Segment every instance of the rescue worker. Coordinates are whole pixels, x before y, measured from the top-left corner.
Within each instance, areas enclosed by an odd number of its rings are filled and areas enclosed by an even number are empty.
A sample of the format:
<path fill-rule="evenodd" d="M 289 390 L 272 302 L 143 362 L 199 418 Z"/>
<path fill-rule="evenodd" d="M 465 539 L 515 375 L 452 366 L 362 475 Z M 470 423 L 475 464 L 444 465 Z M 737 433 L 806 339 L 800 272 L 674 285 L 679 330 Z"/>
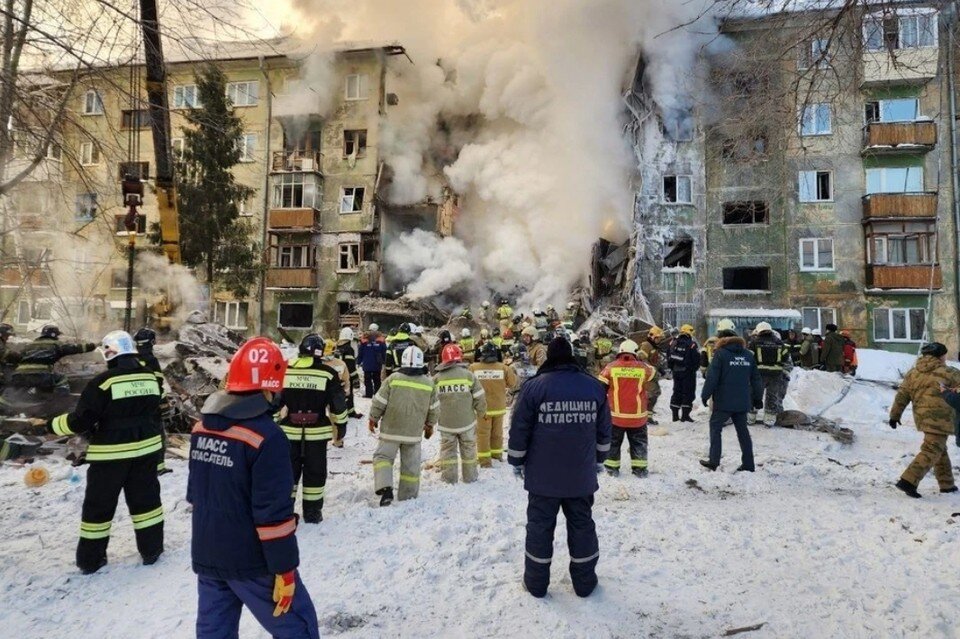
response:
<path fill-rule="evenodd" d="M 336 353 L 337 357 L 345 363 L 348 370 L 350 382 L 350 389 L 346 396 L 346 402 L 349 416 L 353 418 L 361 418 L 364 416 L 357 412 L 355 407 L 354 394 L 359 388 L 359 375 L 357 361 L 357 357 L 353 346 L 354 334 L 353 329 L 349 327 L 345 327 L 340 330 Z"/>
<path fill-rule="evenodd" d="M 155 374 L 140 363 L 133 338 L 125 331 L 113 331 L 103 338 L 99 349 L 107 365 L 107 370 L 93 378 L 84 389 L 74 411 L 55 417 L 48 427 L 58 437 L 86 433 L 89 441 L 85 459 L 89 463 L 76 558 L 76 563 L 83 574 L 95 573 L 108 562 L 106 553 L 119 496 L 123 492 L 130 512 L 138 550 L 145 566 L 155 563 L 163 551 L 163 515 L 157 469 L 162 442 L 159 408 L 162 390 Z"/>
<path fill-rule="evenodd" d="M 439 398 L 433 380 L 426 374 L 423 352 L 415 346 L 409 346 L 401 355 L 400 368 L 386 379 L 371 404 L 368 428 L 372 434 L 380 427 L 379 443 L 373 457 L 375 488 L 375 493 L 381 496 L 380 505 L 387 506 L 393 502 L 393 463 L 399 451 L 400 457 L 400 478 L 397 496 L 399 500 L 416 498 L 419 492 L 421 457 L 421 437 L 430 438 L 438 420 Z"/>
<path fill-rule="evenodd" d="M 539 332 L 533 326 L 528 326 L 521 331 L 521 341 L 526 349 L 526 358 L 530 365 L 539 368 L 546 361 L 547 355 L 547 349 L 542 342 Z"/>
<path fill-rule="evenodd" d="M 156 332 L 148 327 L 141 327 L 133 336 L 141 365 L 155 373 L 160 385 L 162 395 L 165 380 L 160 364 L 153 351 L 156 340 Z M 165 429 L 162 428 L 163 444 L 159 457 L 157 469 L 158 474 L 162 476 L 174 472 L 165 464 L 167 441 Z M 160 410 L 162 414 L 167 401 L 162 397 Z M 161 427 L 163 423 L 161 418 Z"/>
<path fill-rule="evenodd" d="M 696 376 L 700 361 L 698 346 L 693 337 L 694 329 L 693 325 L 685 324 L 680 328 L 680 332 L 670 348 L 668 363 L 673 376 L 673 392 L 670 405 L 672 412 L 673 421 L 693 422 L 691 415 L 692 407 L 696 397 Z"/>
<path fill-rule="evenodd" d="M 751 348 L 761 379 L 764 395 L 763 417 L 758 413 L 752 413 L 753 423 L 762 423 L 768 428 L 775 425 L 777 418 L 783 410 L 782 402 L 786 394 L 789 381 L 789 373 L 792 369 L 789 347 L 784 344 L 767 322 L 759 322 L 755 329 L 755 336 Z"/>
<path fill-rule="evenodd" d="M 589 341 L 586 346 L 585 346 L 580 335 L 574 334 L 570 340 L 573 348 L 574 357 L 579 366 L 591 374 L 597 372 L 592 370 L 590 364 L 592 359 L 589 355 L 593 349 L 589 348 Z"/>
<path fill-rule="evenodd" d="M 599 559 L 599 546 L 592 514 L 594 494 L 598 489 L 597 475 L 611 447 L 611 420 L 606 391 L 598 381 L 584 372 L 575 362 L 571 345 L 565 338 L 555 338 L 549 345 L 547 358 L 537 375 L 524 384 L 512 412 L 508 457 L 516 475 L 523 478 L 528 497 L 525 555 L 524 586 L 532 596 L 540 598 L 546 595 L 549 584 L 557 514 L 562 508 L 566 520 L 572 585 L 579 597 L 588 597 L 597 585 L 596 567 Z"/>
<path fill-rule="evenodd" d="M 828 372 L 842 372 L 844 365 L 844 339 L 838 332 L 838 327 L 834 324 L 827 324 L 825 327 L 827 334 L 823 341 L 822 349 L 820 359 L 824 369 Z"/>
<path fill-rule="evenodd" d="M 823 351 L 824 341 L 820 329 L 812 329 L 811 335 L 817 346 L 818 359 L 819 361 L 817 368 L 823 371 L 824 367 L 824 362 Z"/>
<path fill-rule="evenodd" d="M 654 379 L 652 384 L 648 387 L 649 411 L 648 424 L 653 425 L 659 424 L 654 417 L 654 409 L 661 394 L 660 383 L 661 369 L 660 344 L 664 337 L 663 330 L 656 326 L 652 326 L 648 331 L 646 337 L 640 345 L 639 358 L 649 363 L 656 370 L 658 374 Z"/>
<path fill-rule="evenodd" d="M 462 466 L 462 476 L 464 483 L 475 482 L 478 477 L 477 427 L 479 418 L 486 413 L 485 389 L 465 364 L 461 348 L 455 344 L 447 344 L 441 354 L 441 361 L 433 378 L 439 400 L 438 428 L 441 437 L 440 446 L 441 479 L 448 483 L 458 483 L 458 467 Z"/>
<path fill-rule="evenodd" d="M 571 330 L 575 328 L 577 313 L 577 304 L 574 302 L 569 302 L 566 307 L 565 313 L 563 319 L 563 323 L 565 327 Z"/>
<path fill-rule="evenodd" d="M 225 389 L 212 394 L 201 409 L 202 419 L 192 430 L 187 500 L 192 506 L 192 568 L 198 576 L 198 605 L 196 631 L 198 639 L 237 638 L 242 609 L 245 605 L 271 636 L 319 639 L 319 627 L 313 603 L 297 571 L 300 557 L 296 538 L 297 518 L 294 512 L 294 483 L 288 439 L 272 417 L 277 407 L 273 396 L 284 384 L 286 365 L 279 348 L 267 338 L 257 337 L 245 342 L 231 360 Z"/>
<path fill-rule="evenodd" d="M 398 327 L 395 333 L 387 338 L 387 355 L 385 367 L 385 374 L 388 376 L 401 367 L 401 356 L 408 346 L 416 346 L 410 334 L 412 328 L 410 324 L 405 322 Z"/>
<path fill-rule="evenodd" d="M 477 315 L 481 325 L 486 327 L 490 326 L 493 314 L 490 308 L 490 302 L 486 300 L 481 302 L 481 307 Z"/>
<path fill-rule="evenodd" d="M 469 362 L 474 362 L 474 352 L 476 348 L 476 342 L 469 328 L 462 328 L 459 342 L 459 346 L 463 354 L 464 359 Z"/>
<path fill-rule="evenodd" d="M 762 407 L 762 387 L 759 370 L 753 355 L 746 347 L 746 342 L 732 330 L 720 330 L 718 334 L 718 340 L 701 393 L 701 399 L 705 407 L 712 407 L 710 422 L 710 444 L 709 459 L 699 461 L 702 466 L 712 471 L 719 467 L 722 451 L 722 429 L 729 420 L 733 421 L 741 451 L 741 464 L 737 470 L 753 472 L 755 468 L 752 443 L 747 424 L 748 414 L 751 408 L 758 409 Z"/>
<path fill-rule="evenodd" d="M 942 395 L 943 389 L 955 389 L 960 387 L 960 371 L 946 365 L 947 349 L 942 343 L 933 342 L 924 346 L 915 365 L 904 377 L 890 410 L 889 423 L 891 428 L 896 429 L 908 404 L 913 403 L 913 412 L 916 429 L 924 433 L 920 451 L 896 483 L 896 487 L 913 498 L 922 497 L 917 491 L 919 483 L 933 467 L 941 493 L 951 493 L 957 491 L 947 447 L 947 437 L 955 432 L 955 413 Z"/>
<path fill-rule="evenodd" d="M 609 475 L 618 476 L 620 471 L 622 442 L 626 436 L 631 463 L 631 472 L 638 477 L 646 477 L 648 473 L 648 434 L 647 430 L 648 406 L 647 388 L 656 377 L 656 369 L 638 358 L 639 344 L 629 339 L 621 342 L 615 361 L 607 365 L 598 377 L 607 388 L 607 397 L 612 419 L 612 435 L 611 450 L 603 463 Z"/>
<path fill-rule="evenodd" d="M 532 310 L 532 319 L 534 327 L 540 332 L 545 332 L 549 327 L 549 321 L 546 313 L 544 313 L 540 308 L 536 307 Z"/>
<path fill-rule="evenodd" d="M 321 523 L 327 476 L 327 442 L 342 441 L 345 435 L 348 411 L 346 398 L 339 375 L 325 357 L 326 344 L 318 334 L 310 333 L 302 339 L 298 349 L 299 356 L 289 361 L 285 373 L 280 401 L 283 417 L 278 423 L 290 442 L 290 456 L 293 473 L 293 490 L 294 500 L 302 476 L 303 522 L 310 523 Z"/>
<path fill-rule="evenodd" d="M 11 385 L 20 388 L 36 388 L 46 391 L 53 391 L 59 394 L 67 395 L 70 391 L 69 384 L 65 376 L 54 372 L 54 365 L 64 357 L 93 351 L 98 345 L 91 343 L 63 343 L 58 340 L 62 333 L 56 325 L 48 324 L 42 327 L 40 336 L 22 349 L 19 362 L 12 375 Z"/>
<path fill-rule="evenodd" d="M 411 324 L 410 338 L 413 343 L 425 353 L 426 353 L 429 347 L 424 336 L 424 330 L 422 326 Z"/>
<path fill-rule="evenodd" d="M 801 365 L 800 356 L 800 352 L 803 342 L 802 337 L 793 329 L 789 329 L 785 340 L 783 341 L 789 350 L 792 364 L 796 367 Z"/>
<path fill-rule="evenodd" d="M 555 328 L 562 324 L 561 319 L 559 314 L 551 303 L 546 306 L 546 315 L 549 328 Z"/>
<path fill-rule="evenodd" d="M 844 365 L 843 372 L 855 377 L 858 366 L 857 347 L 856 343 L 852 340 L 850 331 L 845 329 L 840 333 L 844 340 Z"/>
<path fill-rule="evenodd" d="M 820 354 L 819 345 L 812 333 L 811 329 L 805 327 L 800 331 L 803 337 L 803 341 L 800 351 L 800 356 L 801 366 L 805 369 L 815 369 L 819 367 L 820 361 Z"/>
<path fill-rule="evenodd" d="M 350 393 L 351 385 L 349 369 L 344 361 L 337 356 L 337 343 L 331 339 L 324 339 L 323 360 L 326 365 L 335 371 L 345 396 Z"/>
<path fill-rule="evenodd" d="M 510 306 L 506 298 L 501 298 L 499 306 L 496 313 L 496 317 L 499 323 L 501 333 L 506 333 L 507 329 L 512 329 L 514 312 Z"/>
<path fill-rule="evenodd" d="M 483 346 L 479 354 L 480 361 L 471 365 L 470 370 L 484 389 L 486 406 L 484 413 L 479 417 L 477 432 L 477 445 L 479 465 L 485 468 L 491 467 L 493 459 L 502 460 L 503 450 L 503 421 L 507 406 L 507 394 L 515 388 L 518 382 L 518 377 L 514 369 L 499 360 L 501 355 L 493 344 L 488 343 Z"/>
<path fill-rule="evenodd" d="M 385 364 L 387 355 L 387 347 L 383 338 L 379 335 L 378 327 L 375 323 L 370 325 L 368 332 L 361 338 L 358 350 L 358 363 L 363 372 L 364 388 L 364 397 L 371 399 L 380 388 L 383 376 L 383 368 Z"/>
<path fill-rule="evenodd" d="M 598 336 L 594 343 L 593 352 L 594 350 L 594 360 L 600 368 L 604 367 L 612 361 L 613 357 L 613 342 L 610 338 L 609 332 L 605 327 L 601 327 L 598 332 Z"/>
<path fill-rule="evenodd" d="M 514 333 L 512 329 L 509 328 L 501 332 L 501 355 L 506 355 L 512 352 L 516 344 L 514 337 Z"/>
<path fill-rule="evenodd" d="M 492 339 L 491 338 L 490 330 L 486 328 L 482 328 L 479 333 L 479 337 L 476 341 L 474 349 L 475 353 L 479 351 L 483 344 Z"/>
<path fill-rule="evenodd" d="M 705 379 L 716 343 L 719 339 L 714 335 L 709 337 L 705 342 L 703 348 L 700 352 L 700 371 L 703 378 Z"/>

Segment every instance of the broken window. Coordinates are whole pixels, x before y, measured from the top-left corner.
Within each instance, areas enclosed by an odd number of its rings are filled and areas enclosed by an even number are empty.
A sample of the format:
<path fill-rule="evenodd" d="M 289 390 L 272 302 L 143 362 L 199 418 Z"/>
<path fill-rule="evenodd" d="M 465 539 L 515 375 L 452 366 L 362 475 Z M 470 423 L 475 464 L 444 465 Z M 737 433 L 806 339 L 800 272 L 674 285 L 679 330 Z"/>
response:
<path fill-rule="evenodd" d="M 677 327 L 687 324 L 695 325 L 697 321 L 697 317 L 698 305 L 690 303 L 664 303 L 662 306 L 662 326 Z"/>
<path fill-rule="evenodd" d="M 357 242 L 344 242 L 339 244 L 339 256 L 338 271 L 358 271 L 360 262 L 360 244 Z"/>
<path fill-rule="evenodd" d="M 375 235 L 365 235 L 362 240 L 362 261 L 375 261 L 378 259 L 379 247 L 379 238 Z"/>
<path fill-rule="evenodd" d="M 364 187 L 343 187 L 341 193 L 340 213 L 350 213 L 361 212 L 363 208 L 364 191 Z"/>
<path fill-rule="evenodd" d="M 18 300 L 17 321 L 18 324 L 28 324 L 31 319 L 30 303 L 26 300 Z"/>
<path fill-rule="evenodd" d="M 278 268 L 309 268 L 313 266 L 313 259 L 314 253 L 313 246 L 309 245 L 283 245 L 275 247 L 275 257 L 274 266 Z"/>
<path fill-rule="evenodd" d="M 665 175 L 663 179 L 662 192 L 663 202 L 668 203 L 687 204 L 692 203 L 692 197 L 691 176 L 687 175 Z"/>
<path fill-rule="evenodd" d="M 805 238 L 800 240 L 800 271 L 832 271 L 834 268 L 834 249 L 833 240 L 828 238 L 819 238 L 809 239 Z"/>
<path fill-rule="evenodd" d="M 726 291 L 769 291 L 769 267 L 733 267 L 723 269 L 723 289 Z"/>
<path fill-rule="evenodd" d="M 344 130 L 343 153 L 344 158 L 349 156 L 362 157 L 365 155 L 367 143 L 367 131 L 365 130 Z"/>
<path fill-rule="evenodd" d="M 815 38 L 807 41 L 800 44 L 798 52 L 798 70 L 805 70 L 813 67 L 822 68 L 828 68 L 830 65 L 830 58 L 828 49 L 829 39 Z"/>
<path fill-rule="evenodd" d="M 693 264 L 693 240 L 689 238 L 684 238 L 671 241 L 666 246 L 667 251 L 663 259 L 663 268 L 692 268 Z"/>
<path fill-rule="evenodd" d="M 97 193 L 82 193 L 76 197 L 75 220 L 81 222 L 88 222 L 93 220 L 97 210 Z"/>
<path fill-rule="evenodd" d="M 747 161 L 762 160 L 766 154 L 768 142 L 766 134 L 761 132 L 753 133 L 745 131 L 743 134 L 736 138 L 728 138 L 723 140 L 721 148 L 721 154 L 724 159 L 728 160 Z"/>
<path fill-rule="evenodd" d="M 661 115 L 660 120 L 660 126 L 662 134 L 670 141 L 675 142 L 687 142 L 693 140 L 695 124 L 693 116 L 692 110 L 688 108 L 681 108 L 677 109 L 673 109 Z"/>
<path fill-rule="evenodd" d="M 111 271 L 111 289 L 125 289 L 127 285 L 127 277 L 128 273 L 126 268 L 113 268 Z M 135 272 L 134 277 L 133 287 L 136 288 L 139 286 L 139 275 Z"/>
<path fill-rule="evenodd" d="M 828 202 L 833 200 L 832 185 L 832 173 L 829 171 L 799 171 L 799 202 Z"/>
<path fill-rule="evenodd" d="M 290 303 L 280 302 L 278 310 L 278 326 L 282 328 L 301 329 L 307 329 L 312 328 L 313 322 L 313 304 L 309 303 Z"/>
<path fill-rule="evenodd" d="M 118 165 L 118 180 L 123 181 L 128 175 L 133 178 L 146 181 L 149 177 L 149 162 L 120 162 Z"/>
<path fill-rule="evenodd" d="M 805 105 L 802 110 L 800 131 L 802 136 L 828 135 L 832 134 L 832 109 L 830 103 L 817 103 L 813 104 Z"/>
<path fill-rule="evenodd" d="M 723 204 L 723 224 L 728 225 L 738 225 L 767 224 L 769 221 L 769 211 L 767 203 L 763 201 L 738 201 L 736 202 L 728 202 Z"/>

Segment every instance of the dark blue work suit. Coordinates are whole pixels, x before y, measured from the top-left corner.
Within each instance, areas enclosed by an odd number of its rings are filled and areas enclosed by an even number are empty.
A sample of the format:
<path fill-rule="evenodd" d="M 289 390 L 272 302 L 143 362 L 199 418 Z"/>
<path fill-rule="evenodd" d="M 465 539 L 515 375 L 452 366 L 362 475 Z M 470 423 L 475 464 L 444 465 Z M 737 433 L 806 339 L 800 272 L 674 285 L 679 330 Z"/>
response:
<path fill-rule="evenodd" d="M 513 410 L 508 445 L 508 458 L 511 465 L 524 467 L 525 488 L 529 493 L 527 513 L 524 583 L 528 591 L 536 597 L 545 596 L 549 584 L 557 513 L 562 509 L 566 518 L 571 577 L 575 592 L 580 596 L 588 596 L 597 584 L 596 567 L 599 556 L 599 546 L 592 514 L 593 496 L 598 489 L 597 467 L 606 457 L 610 448 L 612 426 L 606 391 L 599 382 L 574 364 L 551 367 L 545 364 L 539 373 L 524 384 Z"/>
<path fill-rule="evenodd" d="M 747 416 L 750 409 L 762 407 L 763 387 L 758 367 L 753 354 L 746 347 L 744 340 L 738 337 L 724 337 L 717 342 L 700 397 L 706 407 L 712 398 L 713 406 L 710 421 L 710 446 L 709 461 L 711 465 L 718 466 L 721 458 L 721 432 L 728 420 L 733 420 L 742 454 L 742 465 L 744 470 L 754 470 L 752 442 L 747 425 Z"/>
<path fill-rule="evenodd" d="M 680 334 L 674 341 L 669 352 L 668 365 L 671 369 L 673 381 L 673 392 L 670 404 L 673 414 L 674 422 L 679 420 L 681 410 L 684 421 L 690 421 L 690 413 L 696 397 L 696 379 L 700 361 L 698 346 L 691 336 L 686 334 Z"/>
<path fill-rule="evenodd" d="M 320 639 L 316 612 L 300 576 L 296 575 L 294 598 L 290 611 L 274 618 L 273 593 L 275 576 L 297 569 L 300 555 L 295 534 L 297 523 L 292 495 L 294 483 L 287 437 L 271 418 L 273 408 L 259 392 L 241 395 L 218 391 L 208 399 L 202 410 L 202 423 L 194 427 L 191 438 L 187 499 L 192 505 L 192 565 L 198 576 L 198 595 L 197 638 L 202 639 L 232 639 L 237 637 L 242 606 L 246 605 L 260 624 L 275 638 Z"/>

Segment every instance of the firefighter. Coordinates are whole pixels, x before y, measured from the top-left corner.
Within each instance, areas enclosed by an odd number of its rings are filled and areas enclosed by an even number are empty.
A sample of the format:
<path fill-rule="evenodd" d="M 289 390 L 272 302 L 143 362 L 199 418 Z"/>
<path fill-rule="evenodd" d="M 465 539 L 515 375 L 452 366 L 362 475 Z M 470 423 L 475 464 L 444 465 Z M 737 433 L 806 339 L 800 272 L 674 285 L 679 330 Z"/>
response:
<path fill-rule="evenodd" d="M 647 420 L 648 388 L 656 377 L 656 369 L 638 358 L 639 344 L 629 339 L 621 343 L 616 359 L 605 367 L 598 377 L 607 388 L 607 397 L 610 407 L 613 426 L 611 448 L 604 464 L 608 474 L 618 476 L 621 463 L 621 446 L 626 436 L 631 463 L 631 472 L 638 477 L 646 477 L 648 473 L 648 443 Z"/>
<path fill-rule="evenodd" d="M 534 308 L 532 311 L 532 319 L 534 327 L 540 332 L 542 333 L 548 330 L 549 326 L 549 320 L 547 314 L 539 308 Z"/>
<path fill-rule="evenodd" d="M 716 336 L 711 336 L 705 341 L 703 349 L 700 352 L 700 371 L 703 378 L 705 379 L 716 344 L 719 338 Z"/>
<path fill-rule="evenodd" d="M 782 402 L 787 390 L 792 362 L 789 349 L 774 332 L 770 324 L 766 322 L 759 322 L 754 331 L 755 337 L 750 347 L 759 370 L 764 392 L 764 405 L 762 419 L 758 412 L 751 413 L 753 423 L 762 423 L 769 428 L 774 425 L 779 414 L 783 411 Z"/>
<path fill-rule="evenodd" d="M 548 304 L 546 308 L 546 315 L 548 324 L 551 328 L 555 328 L 561 324 L 561 319 L 559 314 L 553 304 Z"/>
<path fill-rule="evenodd" d="M 337 343 L 331 339 L 326 339 L 324 342 L 324 349 L 323 358 L 326 365 L 335 371 L 345 396 L 351 392 L 351 385 L 349 369 L 346 363 L 337 356 Z"/>
<path fill-rule="evenodd" d="M 508 329 L 512 329 L 514 312 L 506 298 L 501 298 L 499 306 L 496 313 L 496 317 L 499 323 L 501 333 L 505 333 Z"/>
<path fill-rule="evenodd" d="M 820 350 L 819 343 L 814 336 L 810 328 L 804 327 L 801 332 L 803 339 L 800 350 L 800 358 L 801 366 L 806 369 L 815 369 L 819 367 L 820 363 Z"/>
<path fill-rule="evenodd" d="M 294 479 L 290 461 L 290 444 L 272 417 L 277 407 L 273 396 L 284 384 L 286 365 L 279 348 L 267 338 L 259 337 L 247 341 L 231 360 L 225 389 L 212 394 L 201 409 L 202 421 L 192 430 L 187 500 L 192 506 L 192 566 L 198 577 L 198 610 L 196 628 L 197 639 L 237 637 L 242 609 L 245 605 L 272 637 L 320 638 L 315 608 L 297 571 L 299 554 L 296 536 L 297 518 L 294 512 Z"/>
<path fill-rule="evenodd" d="M 424 336 L 424 328 L 421 326 L 411 324 L 411 329 L 410 338 L 413 343 L 425 353 L 426 353 L 429 347 Z"/>
<path fill-rule="evenodd" d="M 281 407 L 287 409 L 279 424 L 289 441 L 295 494 L 302 474 L 303 520 L 307 523 L 321 523 L 327 476 L 327 441 L 341 441 L 345 435 L 348 407 L 340 376 L 325 357 L 326 343 L 319 335 L 312 333 L 304 337 L 299 346 L 299 356 L 288 362 L 281 395 Z"/>
<path fill-rule="evenodd" d="M 393 502 L 393 463 L 399 451 L 400 457 L 400 478 L 397 496 L 399 500 L 416 498 L 419 494 L 422 437 L 430 438 L 437 423 L 439 404 L 437 389 L 425 369 L 423 352 L 415 346 L 410 346 L 401 354 L 400 365 L 397 371 L 386 379 L 371 404 L 368 428 L 372 434 L 380 427 L 379 443 L 373 457 L 375 488 L 376 494 L 381 496 L 380 505 L 387 506 Z"/>
<path fill-rule="evenodd" d="M 526 358 L 530 365 L 539 368 L 545 361 L 547 356 L 546 347 L 542 342 L 539 332 L 532 326 L 528 326 L 521 331 L 521 341 L 526 351 Z"/>
<path fill-rule="evenodd" d="M 603 367 L 610 363 L 612 359 L 613 347 L 613 342 L 610 338 L 610 333 L 605 327 L 601 327 L 598 332 L 598 336 L 593 345 L 594 357 L 599 367 Z"/>
<path fill-rule="evenodd" d="M 498 359 L 501 355 L 493 344 L 489 343 L 484 345 L 479 354 L 480 361 L 470 366 L 470 371 L 479 381 L 485 392 L 486 410 L 479 420 L 477 436 L 478 459 L 481 467 L 488 468 L 492 466 L 492 459 L 502 460 L 503 450 L 503 421 L 507 406 L 507 394 L 516 387 L 518 380 L 515 370 Z"/>
<path fill-rule="evenodd" d="M 465 360 L 472 363 L 474 360 L 474 354 L 476 347 L 476 341 L 469 328 L 463 328 L 461 331 L 461 336 L 459 342 L 459 346 L 463 354 Z"/>
<path fill-rule="evenodd" d="M 352 328 L 346 327 L 340 330 L 336 354 L 346 365 L 348 369 L 350 381 L 350 390 L 346 396 L 347 407 L 350 418 L 361 418 L 364 416 L 356 411 L 354 399 L 355 392 L 359 389 L 359 373 L 356 353 L 353 346 L 353 341 L 355 336 Z"/>
<path fill-rule="evenodd" d="M 516 343 L 514 337 L 513 329 L 509 328 L 501 333 L 501 356 L 508 355 L 512 352 Z"/>
<path fill-rule="evenodd" d="M 660 379 L 662 372 L 660 366 L 660 344 L 665 336 L 661 328 L 653 326 L 648 330 L 646 338 L 641 343 L 638 358 L 648 362 L 655 370 L 658 374 L 654 379 L 648 389 L 648 396 L 649 404 L 648 409 L 649 415 L 648 420 L 648 424 L 653 425 L 659 424 L 654 417 L 654 412 L 655 406 L 661 394 L 660 383 Z"/>
<path fill-rule="evenodd" d="M 563 319 L 563 323 L 566 328 L 573 330 L 575 326 L 577 314 L 577 304 L 574 302 L 569 302 L 566 306 L 565 313 Z"/>
<path fill-rule="evenodd" d="M 443 347 L 440 364 L 433 379 L 440 403 L 438 429 L 441 435 L 440 452 L 441 478 L 448 483 L 458 483 L 458 466 L 462 466 L 462 476 L 465 483 L 475 482 L 478 477 L 477 428 L 478 418 L 486 413 L 485 390 L 464 362 L 463 352 L 457 344 L 449 344 Z"/>
<path fill-rule="evenodd" d="M 480 323 L 484 326 L 489 326 L 491 322 L 492 316 L 492 312 L 490 308 L 490 301 L 484 300 L 481 304 L 481 308 L 477 316 Z"/>
<path fill-rule="evenodd" d="M 411 339 L 410 332 L 412 328 L 410 324 L 405 322 L 398 327 L 396 333 L 388 337 L 386 341 L 387 347 L 385 370 L 385 375 L 388 376 L 401 367 L 401 356 L 407 347 L 415 345 Z"/>
<path fill-rule="evenodd" d="M 680 328 L 680 332 L 670 348 L 668 363 L 672 373 L 674 388 L 670 405 L 672 412 L 673 421 L 692 422 L 691 412 L 696 393 L 696 376 L 700 363 L 700 359 L 698 346 L 693 337 L 694 329 L 693 325 L 685 324 Z"/>
<path fill-rule="evenodd" d="M 77 565 L 83 574 L 94 573 L 107 563 L 106 551 L 119 496 L 123 490 L 132 521 L 138 550 L 145 566 L 155 563 L 163 551 L 163 514 L 157 470 L 157 459 L 162 447 L 159 407 L 162 391 L 156 375 L 140 363 L 132 336 L 122 331 L 113 331 L 103 338 L 100 351 L 107 364 L 107 370 L 93 378 L 83 390 L 75 411 L 53 418 L 48 426 L 55 435 L 88 434 L 89 444 L 85 456 L 89 465 L 76 558 Z"/>
<path fill-rule="evenodd" d="M 11 385 L 22 388 L 34 388 L 66 395 L 70 392 L 68 380 L 62 375 L 54 372 L 54 365 L 63 357 L 91 352 L 98 346 L 92 343 L 60 343 L 59 338 L 62 333 L 56 325 L 48 324 L 42 327 L 40 337 L 29 344 L 20 352 L 20 360 L 12 376 Z"/>

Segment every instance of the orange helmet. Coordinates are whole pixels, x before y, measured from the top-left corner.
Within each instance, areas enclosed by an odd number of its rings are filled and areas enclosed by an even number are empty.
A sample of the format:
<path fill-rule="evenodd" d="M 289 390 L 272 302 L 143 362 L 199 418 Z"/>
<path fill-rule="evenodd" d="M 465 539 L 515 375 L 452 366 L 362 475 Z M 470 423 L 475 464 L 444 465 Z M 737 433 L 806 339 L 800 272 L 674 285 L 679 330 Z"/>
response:
<path fill-rule="evenodd" d="M 844 337 L 848 337 L 848 339 L 851 335 L 851 334 L 850 330 L 846 329 L 844 329 L 840 331 L 840 335 Z"/>
<path fill-rule="evenodd" d="M 441 362 L 445 364 L 451 362 L 458 362 L 462 361 L 463 355 L 462 349 L 457 344 L 449 343 L 442 348 L 441 353 Z"/>
<path fill-rule="evenodd" d="M 261 390 L 281 390 L 287 365 L 278 346 L 267 337 L 255 337 L 244 343 L 232 358 L 229 365 L 226 390 L 230 392 L 243 392 Z"/>
<path fill-rule="evenodd" d="M 514 335 L 512 329 L 508 328 L 502 332 L 502 337 L 505 339 L 513 339 Z"/>

